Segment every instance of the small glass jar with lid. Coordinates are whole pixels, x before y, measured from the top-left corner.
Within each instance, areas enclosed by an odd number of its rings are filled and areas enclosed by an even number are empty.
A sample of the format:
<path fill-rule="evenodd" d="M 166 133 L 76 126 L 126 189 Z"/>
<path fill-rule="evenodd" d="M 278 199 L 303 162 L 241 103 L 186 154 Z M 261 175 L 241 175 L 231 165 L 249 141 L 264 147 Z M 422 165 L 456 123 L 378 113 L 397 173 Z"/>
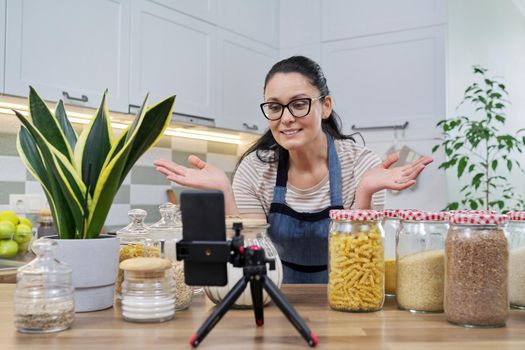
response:
<path fill-rule="evenodd" d="M 14 296 L 15 313 L 14 318 L 17 331 L 25 333 L 48 333 L 61 331 L 69 328 L 74 320 L 74 298 L 72 282 L 72 271 L 70 267 L 56 260 L 55 255 L 56 241 L 48 239 L 39 239 L 31 246 L 37 256 L 33 261 L 18 269 L 16 289 Z"/>
<path fill-rule="evenodd" d="M 500 327 L 505 325 L 508 314 L 509 305 L 508 300 L 508 244 L 503 227 L 507 216 L 496 214 L 472 213 L 457 213 L 449 218 L 450 226 L 445 243 L 445 280 L 444 309 L 446 318 L 449 322 L 466 327 Z"/>
<path fill-rule="evenodd" d="M 518 212 L 511 212 L 507 213 L 508 221 L 505 228 L 508 236 L 509 244 L 509 300 L 511 308 L 525 309 L 525 211 Z"/>
<path fill-rule="evenodd" d="M 380 221 L 383 213 L 373 210 L 330 210 L 331 221 L 329 231 L 329 263 L 328 302 L 331 308 L 336 310 L 356 312 L 368 312 L 381 310 L 384 300 L 384 252 L 383 231 Z"/>
<path fill-rule="evenodd" d="M 384 255 L 385 263 L 385 296 L 395 296 L 396 284 L 396 237 L 400 228 L 399 209 L 387 209 L 383 211 L 382 227 L 384 231 L 385 237 L 384 241 L 385 249 Z"/>
<path fill-rule="evenodd" d="M 444 270 L 444 243 L 448 228 L 447 212 L 436 212 L 413 210 L 400 211 L 401 223 L 397 240 L 396 253 L 397 278 L 396 287 L 396 299 L 399 309 L 422 313 L 429 312 L 443 312 Z"/>
<path fill-rule="evenodd" d="M 168 202 L 160 205 L 159 210 L 162 218 L 157 222 L 149 226 L 150 234 L 155 241 L 159 242 L 161 251 L 161 257 L 170 260 L 173 266 L 173 277 L 175 285 L 176 303 L 176 310 L 183 310 L 190 307 L 193 295 L 193 287 L 186 285 L 184 279 L 184 265 L 183 261 L 177 261 L 176 256 L 176 243 L 182 239 L 182 223 L 180 215 L 180 211 L 179 206 Z"/>
<path fill-rule="evenodd" d="M 265 220 L 234 217 L 226 217 L 226 226 L 227 238 L 230 239 L 234 236 L 233 223 L 239 222 L 243 224 L 243 228 L 241 232 L 244 238 L 244 247 L 256 245 L 264 249 L 266 257 L 275 260 L 275 270 L 270 270 L 267 263 L 267 275 L 280 289 L 283 279 L 283 269 L 282 264 L 275 247 L 271 240 L 267 235 L 267 230 L 270 226 Z M 209 299 L 216 303 L 220 303 L 231 289 L 243 276 L 243 268 L 237 267 L 233 267 L 230 263 L 227 267 L 228 279 L 228 284 L 223 287 L 210 286 L 203 288 Z M 238 308 L 251 308 L 253 304 L 250 290 L 248 287 L 235 302 L 231 307 Z M 271 300 L 270 296 L 263 290 L 263 303 L 265 306 L 269 304 Z"/>
<path fill-rule="evenodd" d="M 130 224 L 116 232 L 120 242 L 119 263 L 127 259 L 138 257 L 160 257 L 160 250 L 158 242 L 155 242 L 152 237 L 149 228 L 143 223 L 147 215 L 146 211 L 142 209 L 131 209 L 128 213 Z M 123 271 L 119 269 L 117 281 L 115 288 L 115 293 L 117 300 L 120 298 L 122 279 L 123 281 Z"/>
<path fill-rule="evenodd" d="M 173 274 L 171 261 L 167 259 L 146 257 L 136 257 L 124 261 L 120 263 L 119 268 L 124 271 L 124 279 L 122 285 L 121 310 L 122 316 L 124 320 L 134 322 L 164 322 L 173 318 L 175 313 L 175 288 L 172 276 Z"/>

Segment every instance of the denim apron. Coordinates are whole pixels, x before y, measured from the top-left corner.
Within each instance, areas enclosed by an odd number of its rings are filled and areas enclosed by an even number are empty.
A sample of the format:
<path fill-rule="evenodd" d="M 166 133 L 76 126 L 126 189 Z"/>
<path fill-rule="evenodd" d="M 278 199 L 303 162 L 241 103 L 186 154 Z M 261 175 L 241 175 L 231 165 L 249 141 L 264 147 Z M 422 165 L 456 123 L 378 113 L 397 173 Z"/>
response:
<path fill-rule="evenodd" d="M 311 213 L 305 212 L 297 212 L 285 204 L 285 200 L 287 189 L 288 163 L 289 153 L 281 154 L 278 165 L 276 183 L 268 216 L 269 228 L 269 235 L 276 248 L 283 265 L 284 278 L 282 283 L 328 283 L 328 277 L 327 265 L 328 259 L 328 249 L 329 211 L 333 209 L 343 209 L 341 169 L 333 138 L 326 133 L 328 148 L 329 178 L 331 206 L 321 211 Z"/>

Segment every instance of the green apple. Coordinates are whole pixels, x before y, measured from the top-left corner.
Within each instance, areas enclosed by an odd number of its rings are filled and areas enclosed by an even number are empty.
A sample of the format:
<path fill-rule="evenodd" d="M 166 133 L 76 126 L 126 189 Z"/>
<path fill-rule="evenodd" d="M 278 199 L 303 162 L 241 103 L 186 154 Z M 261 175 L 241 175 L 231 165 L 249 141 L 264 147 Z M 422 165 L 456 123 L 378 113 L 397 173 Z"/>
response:
<path fill-rule="evenodd" d="M 33 226 L 32 222 L 27 218 L 25 217 L 18 217 L 19 221 L 19 224 L 22 224 L 28 226 L 30 228 L 34 227 Z"/>
<path fill-rule="evenodd" d="M 7 210 L 8 211 L 4 211 L 0 212 L 0 221 L 10 221 L 13 225 L 17 225 L 19 223 L 19 219 L 16 214 L 15 212 Z"/>
<path fill-rule="evenodd" d="M 18 243 L 13 240 L 0 240 L 0 257 L 3 258 L 11 258 L 17 255 L 18 251 Z"/>
<path fill-rule="evenodd" d="M 11 239 L 11 238 L 14 233 L 16 229 L 15 225 L 10 221 L 5 220 L 1 220 L 3 221 L 0 221 L 0 239 Z"/>
<path fill-rule="evenodd" d="M 32 236 L 32 229 L 28 226 L 24 224 L 20 224 L 16 226 L 16 230 L 14 236 L 14 240 L 18 243 L 22 243 L 31 240 Z"/>
<path fill-rule="evenodd" d="M 27 240 L 29 241 L 21 242 L 17 242 L 18 244 L 18 252 L 19 254 L 23 254 L 27 253 L 30 243 L 31 245 L 31 240 Z"/>

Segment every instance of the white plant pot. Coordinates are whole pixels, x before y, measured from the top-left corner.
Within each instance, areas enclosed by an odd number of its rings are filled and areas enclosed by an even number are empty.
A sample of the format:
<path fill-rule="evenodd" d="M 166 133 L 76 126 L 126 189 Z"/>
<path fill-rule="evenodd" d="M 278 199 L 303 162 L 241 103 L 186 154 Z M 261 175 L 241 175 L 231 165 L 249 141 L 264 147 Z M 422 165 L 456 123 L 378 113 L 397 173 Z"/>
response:
<path fill-rule="evenodd" d="M 102 235 L 96 239 L 59 239 L 55 236 L 50 238 L 54 239 L 57 243 L 56 256 L 58 260 L 67 264 L 72 268 L 72 280 L 74 289 L 75 307 L 75 312 L 85 312 L 101 310 L 113 307 L 114 291 L 118 273 L 119 255 L 120 244 L 117 236 Z"/>

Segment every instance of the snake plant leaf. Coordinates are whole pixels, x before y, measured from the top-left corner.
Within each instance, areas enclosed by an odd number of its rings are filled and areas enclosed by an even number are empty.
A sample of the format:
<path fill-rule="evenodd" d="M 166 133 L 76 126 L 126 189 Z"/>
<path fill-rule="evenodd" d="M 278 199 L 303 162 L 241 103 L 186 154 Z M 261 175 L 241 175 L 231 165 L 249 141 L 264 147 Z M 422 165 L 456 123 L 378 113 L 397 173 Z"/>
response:
<path fill-rule="evenodd" d="M 133 132 L 130 125 L 121 136 L 114 147 L 121 147 L 120 151 L 113 155 L 111 159 L 103 169 L 96 184 L 92 205 L 93 210 L 89 213 L 88 228 L 85 233 L 85 238 L 89 238 L 96 237 L 102 228 L 113 199 L 127 173 L 126 169 L 129 170 L 136 160 L 160 138 L 163 132 L 167 127 L 171 117 L 175 96 L 172 96 L 151 107 L 145 112 L 137 116 L 138 120 L 132 124 L 135 125 Z M 126 140 L 122 146 L 122 139 Z"/>
<path fill-rule="evenodd" d="M 29 171 L 37 180 L 42 186 L 50 207 L 52 214 L 54 218 L 58 233 L 60 238 L 75 238 L 76 231 L 75 224 L 71 211 L 66 199 L 63 194 L 59 184 L 55 178 L 54 174 L 48 171 L 41 153 L 39 150 L 33 137 L 27 129 L 22 126 L 18 134 L 17 143 L 17 147 L 19 155 Z"/>
<path fill-rule="evenodd" d="M 71 149 L 74 151 L 78 136 L 76 132 L 72 126 L 68 118 L 65 110 L 63 101 L 60 99 L 55 109 L 55 115 L 68 143 Z"/>
<path fill-rule="evenodd" d="M 73 154 L 72 150 L 67 142 L 58 122 L 42 99 L 34 89 L 34 88 L 30 86 L 29 99 L 30 120 L 48 142 L 55 148 L 65 155 L 69 160 L 73 159 Z"/>
<path fill-rule="evenodd" d="M 114 136 L 110 121 L 107 105 L 107 89 L 103 95 L 102 101 L 97 111 L 95 116 L 85 130 L 83 131 L 78 140 L 74 151 L 75 165 L 77 169 L 82 175 L 82 180 L 89 187 L 91 196 L 93 196 L 95 186 L 91 185 L 97 183 L 100 172 L 101 173 L 103 165 L 114 143 Z M 91 174 L 88 174 L 89 164 L 91 164 Z M 91 183 L 92 184 L 88 184 L 88 177 Z"/>
<path fill-rule="evenodd" d="M 17 117 L 27 129 L 33 138 L 37 146 L 41 153 L 44 164 L 47 171 L 54 180 L 52 183 L 54 187 L 58 187 L 54 193 L 60 191 L 63 196 L 60 200 L 56 199 L 57 211 L 59 210 L 58 205 L 60 201 L 60 207 L 68 205 L 74 221 L 75 235 L 78 235 L 78 230 L 82 227 L 83 217 L 83 210 L 82 206 L 83 200 L 83 194 L 87 189 L 76 172 L 73 166 L 63 154 L 49 143 L 36 127 L 25 117 L 20 113 L 15 111 Z"/>

